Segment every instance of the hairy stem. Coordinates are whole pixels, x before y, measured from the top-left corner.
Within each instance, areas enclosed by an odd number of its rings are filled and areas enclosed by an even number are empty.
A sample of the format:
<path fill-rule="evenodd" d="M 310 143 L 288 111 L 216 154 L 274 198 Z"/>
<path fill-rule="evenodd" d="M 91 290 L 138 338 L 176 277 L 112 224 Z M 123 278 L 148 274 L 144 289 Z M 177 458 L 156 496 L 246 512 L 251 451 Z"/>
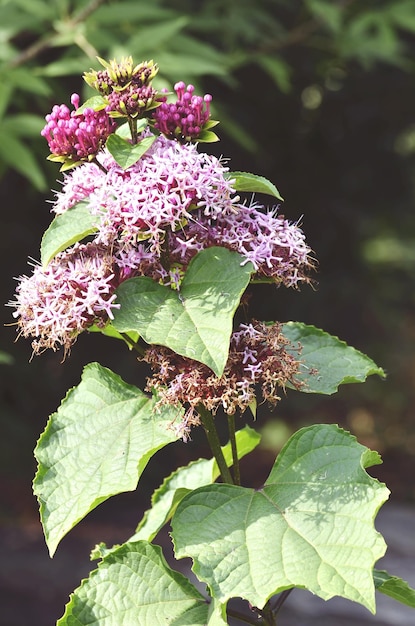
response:
<path fill-rule="evenodd" d="M 228 415 L 228 424 L 229 436 L 231 445 L 233 464 L 233 472 L 234 482 L 237 486 L 241 484 L 240 469 L 239 459 L 238 457 L 236 441 L 235 424 L 235 415 Z"/>
<path fill-rule="evenodd" d="M 213 453 L 221 474 L 223 482 L 231 484 L 234 484 L 233 478 L 227 465 L 222 451 L 220 442 L 214 421 L 212 414 L 201 404 L 198 404 L 197 409 L 211 449 Z"/>

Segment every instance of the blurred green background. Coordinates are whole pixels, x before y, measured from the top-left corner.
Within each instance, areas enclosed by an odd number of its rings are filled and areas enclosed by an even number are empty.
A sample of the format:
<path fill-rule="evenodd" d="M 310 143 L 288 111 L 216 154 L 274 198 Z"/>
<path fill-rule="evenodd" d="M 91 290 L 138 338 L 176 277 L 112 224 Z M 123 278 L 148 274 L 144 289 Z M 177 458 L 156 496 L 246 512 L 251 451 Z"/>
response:
<path fill-rule="evenodd" d="M 411 0 L 146 0 L 0 0 L 0 181 L 2 244 L 1 292 L 4 303 L 14 298 L 15 277 L 29 272 L 28 257 L 38 259 L 41 236 L 51 221 L 49 203 L 62 178 L 56 166 L 46 161 L 47 144 L 39 135 L 46 115 L 55 103 L 68 103 L 72 92 L 88 95 L 81 77 L 83 71 L 99 67 L 95 57 L 114 58 L 131 54 L 137 62 L 151 58 L 160 64 L 159 85 L 171 85 L 180 79 L 195 84 L 199 93 L 211 92 L 221 142 L 207 146 L 208 151 L 231 158 L 231 168 L 264 175 L 275 183 L 285 199 L 281 212 L 292 221 L 301 217 L 302 226 L 319 262 L 316 290 L 306 286 L 300 291 L 256 287 L 250 304 L 252 315 L 260 319 L 299 320 L 323 328 L 371 356 L 388 374 L 386 381 L 372 379 L 363 385 L 344 386 L 336 396 L 325 398 L 289 392 L 272 416 L 263 406 L 256 427 L 264 429 L 264 444 L 253 466 L 243 467 L 248 481 L 261 484 L 279 447 L 297 426 L 319 421 L 339 423 L 356 434 L 361 442 L 380 451 L 385 461 L 375 474 L 389 484 L 396 502 L 415 503 L 415 36 L 415 3 Z M 14 343 L 16 335 L 10 308 L 1 308 L 0 485 L 0 519 L 6 551 L 7 584 L 2 585 L 11 610 L 0 618 L 7 626 L 23 623 L 18 616 L 19 581 L 32 571 L 25 560 L 14 566 L 20 549 L 30 554 L 29 546 L 43 546 L 30 484 L 35 470 L 32 450 L 49 414 L 56 409 L 68 388 L 78 383 L 83 365 L 96 359 L 132 383 L 141 384 L 146 373 L 125 348 L 109 339 L 84 334 L 63 364 L 61 354 L 46 353 L 30 361 L 31 349 L 28 341 Z M 85 524 L 101 524 L 103 519 L 134 529 L 140 511 L 148 505 L 149 492 L 118 497 L 116 504 L 105 503 Z M 200 435 L 196 432 L 190 445 L 176 444 L 153 461 L 145 475 L 147 489 L 153 488 L 172 467 L 199 454 Z M 56 593 L 39 597 L 33 589 L 31 625 L 50 623 L 62 613 L 70 586 L 60 595 L 56 615 L 51 608 Z M 106 537 L 87 535 L 87 546 Z M 79 540 L 83 531 L 73 531 Z"/>

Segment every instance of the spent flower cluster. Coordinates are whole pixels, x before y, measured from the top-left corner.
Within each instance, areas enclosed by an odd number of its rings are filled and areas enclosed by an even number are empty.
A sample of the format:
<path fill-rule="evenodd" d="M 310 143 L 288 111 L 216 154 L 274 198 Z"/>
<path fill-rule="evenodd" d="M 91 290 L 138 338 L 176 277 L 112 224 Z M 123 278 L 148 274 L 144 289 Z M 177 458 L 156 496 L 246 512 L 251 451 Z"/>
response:
<path fill-rule="evenodd" d="M 180 82 L 175 85 L 176 100 L 170 102 L 165 92 L 158 92 L 152 82 L 159 69 L 152 61 L 134 65 L 130 56 L 119 63 L 101 61 L 105 70 L 88 72 L 84 77 L 87 83 L 99 92 L 98 100 L 79 108 L 79 95 L 72 96 L 73 112 L 63 105 L 53 107 L 42 134 L 47 140 L 54 160 L 63 161 L 64 178 L 61 191 L 56 192 L 52 210 L 58 219 L 82 202 L 86 203 L 93 223 L 91 241 L 60 248 L 49 263 L 35 266 L 32 275 L 20 277 L 14 305 L 19 334 L 32 338 L 35 354 L 46 348 L 58 349 L 62 345 L 66 355 L 80 333 L 92 326 L 101 328 L 110 323 L 117 308 L 117 289 L 126 279 L 145 276 L 178 291 L 189 264 L 200 251 L 215 246 L 225 247 L 241 254 L 241 265 L 252 262 L 253 278 L 292 287 L 308 281 L 313 259 L 300 226 L 285 219 L 275 207 L 267 208 L 253 201 L 249 205 L 239 197 L 236 181 L 224 159 L 199 151 L 198 143 L 215 123 L 210 118 L 210 96 L 195 96 L 193 86 Z M 263 397 L 272 402 L 278 399 L 277 389 L 295 378 L 298 360 L 285 350 L 286 343 L 278 325 L 269 327 L 256 323 L 243 326 L 232 335 L 228 364 L 222 376 L 218 377 L 205 365 L 177 355 L 167 348 L 150 346 L 144 357 L 155 371 L 148 387 L 166 388 L 161 394 L 162 402 L 184 402 L 190 407 L 180 428 L 186 437 L 190 425 L 195 422 L 198 403 L 215 413 L 220 405 L 227 414 L 245 410 L 253 400 L 255 385 L 260 385 Z M 123 152 L 132 155 L 131 162 L 124 162 L 108 140 L 115 134 Z M 115 119 L 120 117 L 126 120 L 131 135 L 119 134 Z"/>
<path fill-rule="evenodd" d="M 215 376 L 207 366 L 179 355 L 167 348 L 152 346 L 146 352 L 144 360 L 149 363 L 154 373 L 148 381 L 147 390 L 156 389 L 159 395 L 159 405 L 170 404 L 179 406 L 184 403 L 188 407 L 183 419 L 175 428 L 178 435 L 185 439 L 189 436 L 191 426 L 200 424 L 198 407 L 202 406 L 215 415 L 220 407 L 227 414 L 243 413 L 255 403 L 256 390 L 259 385 L 263 399 L 274 405 L 279 399 L 279 389 L 284 389 L 288 382 L 299 388 L 302 384 L 295 379 L 299 366 L 299 348 L 294 349 L 282 333 L 282 325 L 278 323 L 268 325 L 262 322 L 255 321 L 249 324 L 241 324 L 231 337 L 228 361 L 221 377 Z"/>

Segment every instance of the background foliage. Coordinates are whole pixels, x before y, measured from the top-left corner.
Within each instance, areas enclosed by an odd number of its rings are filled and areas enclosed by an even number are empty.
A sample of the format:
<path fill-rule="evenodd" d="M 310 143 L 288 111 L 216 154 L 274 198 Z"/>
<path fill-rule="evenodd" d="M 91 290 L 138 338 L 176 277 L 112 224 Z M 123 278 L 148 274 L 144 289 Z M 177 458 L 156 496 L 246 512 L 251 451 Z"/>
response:
<path fill-rule="evenodd" d="M 40 236 L 50 221 L 47 203 L 51 188 L 59 189 L 56 165 L 46 162 L 47 146 L 39 133 L 53 104 L 64 102 L 70 90 L 87 94 L 78 74 L 97 65 L 95 55 L 110 58 L 131 54 L 137 60 L 154 58 L 164 69 L 159 81 L 168 85 L 180 79 L 193 82 L 203 92 L 212 92 L 221 143 L 210 146 L 213 153 L 232 157 L 232 168 L 260 173 L 274 182 L 286 200 L 282 208 L 288 219 L 302 218 L 304 229 L 320 263 L 317 290 L 303 288 L 301 294 L 280 290 L 271 300 L 259 286 L 251 304 L 258 319 L 300 319 L 335 334 L 374 358 L 389 374 L 385 383 L 374 380 L 358 387 L 344 388 L 330 400 L 291 395 L 281 404 L 278 415 L 269 420 L 264 406 L 260 412 L 270 446 L 278 446 L 297 426 L 316 421 L 340 422 L 355 433 L 361 442 L 380 451 L 385 463 L 373 472 L 386 481 L 398 500 L 414 502 L 415 424 L 413 419 L 415 364 L 414 284 L 415 6 L 412 0 L 198 0 L 135 0 L 0 0 L 0 192 L 3 230 L 1 288 L 4 303 L 12 297 L 15 285 L 11 277 L 28 272 L 26 256 L 39 259 Z M 30 347 L 25 341 L 14 345 L 14 328 L 3 327 L 11 321 L 10 310 L 3 310 L 1 349 L 14 357 L 12 364 L 2 355 L 0 471 L 5 492 L 0 514 L 6 525 L 38 516 L 29 485 L 34 470 L 32 451 L 36 437 L 70 385 L 78 384 L 81 366 L 96 359 L 136 385 L 145 373 L 126 352 L 91 335 L 80 338 L 69 359 L 60 366 L 61 355 L 42 355 L 29 365 Z M 251 480 L 264 481 L 269 469 L 266 449 L 258 455 L 258 475 Z M 193 456 L 193 443 L 164 455 L 163 462 L 169 464 L 169 453 L 186 461 Z M 155 464 L 151 468 L 155 487 L 167 472 Z M 128 497 L 113 515 L 122 520 L 130 504 Z"/>

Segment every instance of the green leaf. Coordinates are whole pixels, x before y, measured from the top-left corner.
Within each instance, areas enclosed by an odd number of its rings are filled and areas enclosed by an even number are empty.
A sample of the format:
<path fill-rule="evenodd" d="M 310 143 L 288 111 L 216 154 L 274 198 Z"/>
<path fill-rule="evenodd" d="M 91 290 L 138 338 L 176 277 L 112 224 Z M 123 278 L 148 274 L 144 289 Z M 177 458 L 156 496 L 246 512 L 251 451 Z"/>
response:
<path fill-rule="evenodd" d="M 337 595 L 362 604 L 374 613 L 375 607 L 373 564 L 384 555 L 386 547 L 384 540 L 374 527 L 375 515 L 388 496 L 388 489 L 363 471 L 370 463 L 378 461 L 378 456 L 360 444 L 348 433 L 333 425 L 316 425 L 301 430 L 294 434 L 281 451 L 263 488 L 257 490 L 226 484 L 216 484 L 202 487 L 188 494 L 178 506 L 172 520 L 172 534 L 177 558 L 190 557 L 194 560 L 193 570 L 199 579 L 209 585 L 212 596 L 222 602 L 234 597 L 241 597 L 261 609 L 272 595 L 293 587 L 305 588 L 326 600 Z"/>
<path fill-rule="evenodd" d="M 283 325 L 283 334 L 296 347 L 299 343 L 302 347 L 300 358 L 302 362 L 299 374 L 295 377 L 305 385 L 300 390 L 307 393 L 317 393 L 330 395 L 336 392 L 340 384 L 364 382 L 369 375 L 377 374 L 381 377 L 386 377 L 383 369 L 377 366 L 370 358 L 339 339 L 313 326 L 297 322 L 289 322 Z"/>
<path fill-rule="evenodd" d="M 107 138 L 106 147 L 113 157 L 114 159 L 124 170 L 133 165 L 145 154 L 154 142 L 157 136 L 153 135 L 144 138 L 137 144 L 132 144 L 117 134 L 112 134 Z"/>
<path fill-rule="evenodd" d="M 115 133 L 119 136 L 124 139 L 131 140 L 131 130 L 128 122 L 125 122 L 116 129 Z M 144 131 L 148 124 L 148 120 L 144 118 L 137 120 L 136 132 L 139 134 Z"/>
<path fill-rule="evenodd" d="M 203 143 L 211 143 L 219 141 L 219 137 L 214 132 L 207 130 L 202 130 L 197 138 L 197 141 Z"/>
<path fill-rule="evenodd" d="M 212 598 L 209 606 L 208 619 L 206 626 L 227 626 L 228 622 L 227 620 L 226 605 L 219 602 Z"/>
<path fill-rule="evenodd" d="M 63 213 L 56 216 L 42 237 L 41 246 L 41 262 L 44 267 L 60 252 L 91 234 L 97 231 L 97 224 L 99 221 L 99 216 L 91 214 L 88 201 L 81 201 Z"/>
<path fill-rule="evenodd" d="M 22 90 L 39 95 L 46 96 L 51 96 L 51 88 L 46 81 L 39 77 L 39 68 L 37 68 L 36 73 L 26 65 L 19 67 L 13 67 L 12 71 L 8 75 L 7 80 L 13 85 Z M 78 70 L 79 72 L 79 65 Z"/>
<path fill-rule="evenodd" d="M 19 140 L 14 133 L 6 130 L 2 125 L 0 129 L 1 140 L 0 143 L 0 159 L 4 161 L 7 165 L 15 169 L 26 178 L 39 190 L 44 190 L 46 187 L 46 180 L 44 175 L 31 151 L 27 146 L 25 142 Z"/>
<path fill-rule="evenodd" d="M 57 622 L 57 626 L 90 626 L 94 625 L 117 626 L 140 626 L 144 625 L 161 626 L 206 626 L 208 617 L 208 605 L 205 599 L 184 575 L 169 568 L 164 558 L 160 547 L 141 541 L 134 543 L 126 543 L 107 556 L 72 595 L 62 618 Z M 211 622 L 212 626 L 221 623 L 217 621 Z"/>
<path fill-rule="evenodd" d="M 336 34 L 341 31 L 344 16 L 345 12 L 343 7 L 326 0 L 307 0 L 307 4 L 311 12 L 318 21 L 320 21 Z"/>
<path fill-rule="evenodd" d="M 92 109 L 96 111 L 99 111 L 103 109 L 108 105 L 108 101 L 103 96 L 99 95 L 95 95 L 88 99 L 76 110 L 76 114 L 78 115 L 84 112 L 88 108 Z"/>
<path fill-rule="evenodd" d="M 16 136 L 31 136 L 38 137 L 45 124 L 45 119 L 40 116 L 32 114 L 20 113 L 22 114 L 8 115 L 6 119 L 2 121 L 2 127 Z"/>
<path fill-rule="evenodd" d="M 0 364 L 7 364 L 9 365 L 13 363 L 14 362 L 14 358 L 10 354 L 3 351 L 0 351 Z"/>
<path fill-rule="evenodd" d="M 213 370 L 218 377 L 222 374 L 228 357 L 229 345 L 233 316 L 243 293 L 249 282 L 253 267 L 250 262 L 242 266 L 243 258 L 238 253 L 219 247 L 211 247 L 200 252 L 193 258 L 186 272 L 179 293 L 146 277 L 132 278 L 121 284 L 117 290 L 117 301 L 121 306 L 114 313 L 112 324 L 119 332 L 137 331 L 147 343 L 167 346 L 179 354 L 205 364 Z"/>
<path fill-rule="evenodd" d="M 154 410 L 154 401 L 134 386 L 128 385 L 114 373 L 95 362 L 85 366 L 80 384 L 68 392 L 57 412 L 50 417 L 48 424 L 37 445 L 35 455 L 38 462 L 38 469 L 34 482 L 34 492 L 39 501 L 41 517 L 47 544 L 52 556 L 61 539 L 82 519 L 93 509 L 111 496 L 122 492 L 134 490 L 149 459 L 161 448 L 178 438 L 168 424 L 181 415 L 177 408 L 165 407 L 161 410 Z"/>
<path fill-rule="evenodd" d="M 182 15 L 175 19 L 169 18 L 164 21 L 159 21 L 154 24 L 147 24 L 145 29 L 140 29 L 136 36 L 131 38 L 129 44 L 135 51 L 135 56 L 140 56 L 154 50 L 155 44 L 159 49 L 166 42 L 177 36 L 180 31 L 189 23 L 189 17 Z"/>
<path fill-rule="evenodd" d="M 289 93 L 292 87 L 291 79 L 292 69 L 290 65 L 281 57 L 277 57 L 274 52 L 272 54 L 266 55 L 260 55 L 256 57 L 257 63 L 267 72 L 274 82 L 283 93 Z"/>
<path fill-rule="evenodd" d="M 374 569 L 373 575 L 375 586 L 378 591 L 405 605 L 415 608 L 415 590 L 409 586 L 407 582 L 398 577 L 389 574 L 387 571 Z"/>
<path fill-rule="evenodd" d="M 283 199 L 274 184 L 264 177 L 250 173 L 237 171 L 227 173 L 227 178 L 234 180 L 233 186 L 236 191 L 245 192 L 263 193 L 264 194 L 271 195 L 282 201 Z"/>
<path fill-rule="evenodd" d="M 152 507 L 145 514 L 137 528 L 136 532 L 128 541 L 135 541 L 141 539 L 152 541 L 158 532 L 171 517 L 178 504 L 189 491 L 214 482 L 220 474 L 216 461 L 212 459 L 199 459 L 183 467 L 179 468 L 166 478 L 160 487 L 154 491 L 151 501 Z M 259 444 L 260 435 L 254 430 L 247 426 L 236 433 L 236 442 L 239 459 L 249 453 Z M 228 468 L 232 465 L 232 455 L 230 443 L 222 448 Z"/>

